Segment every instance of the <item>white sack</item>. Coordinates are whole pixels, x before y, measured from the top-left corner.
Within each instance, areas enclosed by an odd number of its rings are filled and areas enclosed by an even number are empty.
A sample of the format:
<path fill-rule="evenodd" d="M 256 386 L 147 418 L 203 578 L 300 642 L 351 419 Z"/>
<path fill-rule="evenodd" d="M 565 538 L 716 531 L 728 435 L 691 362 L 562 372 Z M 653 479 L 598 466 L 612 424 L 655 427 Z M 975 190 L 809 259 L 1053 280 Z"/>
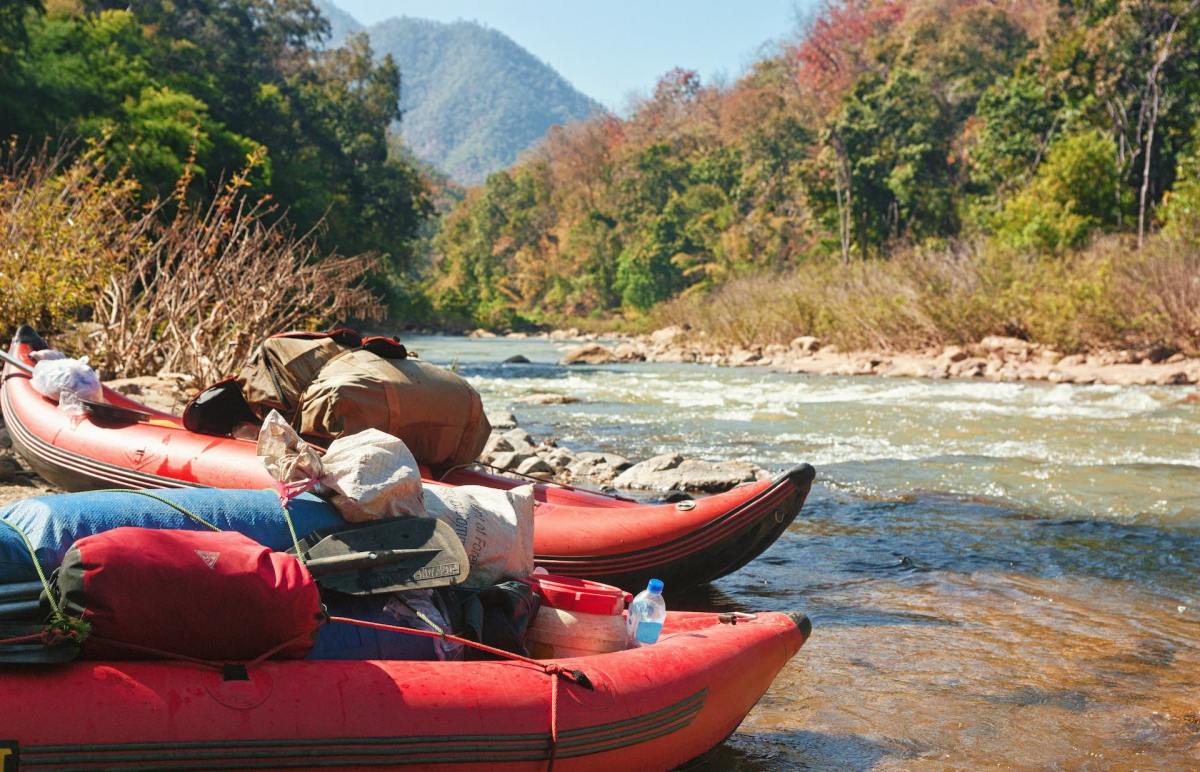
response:
<path fill-rule="evenodd" d="M 333 440 L 321 461 L 325 472 L 320 479 L 321 484 L 333 493 L 331 501 L 347 522 L 363 522 L 409 515 L 421 517 L 426 515 L 418 463 L 403 440 L 373 428 Z"/>
<path fill-rule="evenodd" d="M 438 518 L 452 527 L 462 543 L 468 555 L 470 571 L 464 586 L 482 588 L 508 580 L 524 578 L 533 571 L 534 498 L 532 485 L 525 485 L 509 490 L 503 490 L 479 486 L 454 486 L 428 485 L 424 487 L 424 505 L 429 516 Z"/>
<path fill-rule="evenodd" d="M 46 397 L 57 400 L 60 409 L 72 415 L 80 415 L 86 412 L 81 399 L 100 401 L 103 394 L 100 381 L 96 373 L 87 363 L 87 358 L 77 359 L 63 357 L 42 359 L 34 365 L 31 383 L 34 389 Z"/>

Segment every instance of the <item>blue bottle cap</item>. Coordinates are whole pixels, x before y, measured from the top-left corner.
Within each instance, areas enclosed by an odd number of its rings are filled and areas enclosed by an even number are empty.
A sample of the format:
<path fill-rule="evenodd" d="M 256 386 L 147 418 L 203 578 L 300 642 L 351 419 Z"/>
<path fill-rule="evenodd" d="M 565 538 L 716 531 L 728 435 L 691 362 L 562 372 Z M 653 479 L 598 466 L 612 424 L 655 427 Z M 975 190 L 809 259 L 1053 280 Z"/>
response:
<path fill-rule="evenodd" d="M 648 590 L 653 593 L 661 593 L 663 589 L 664 585 L 662 581 L 653 577 L 648 584 Z"/>

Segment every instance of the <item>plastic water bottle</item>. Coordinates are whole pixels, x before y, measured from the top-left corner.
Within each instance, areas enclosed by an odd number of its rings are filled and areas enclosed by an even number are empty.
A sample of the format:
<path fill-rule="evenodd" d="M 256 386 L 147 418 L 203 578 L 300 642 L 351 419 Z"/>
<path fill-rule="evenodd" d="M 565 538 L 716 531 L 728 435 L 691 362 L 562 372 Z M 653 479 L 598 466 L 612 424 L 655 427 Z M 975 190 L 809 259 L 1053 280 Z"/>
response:
<path fill-rule="evenodd" d="M 662 596 L 663 582 L 658 579 L 650 579 L 647 589 L 638 594 L 630 605 L 627 625 L 630 641 L 633 646 L 641 646 L 655 643 L 660 635 L 667 611 L 665 602 Z"/>

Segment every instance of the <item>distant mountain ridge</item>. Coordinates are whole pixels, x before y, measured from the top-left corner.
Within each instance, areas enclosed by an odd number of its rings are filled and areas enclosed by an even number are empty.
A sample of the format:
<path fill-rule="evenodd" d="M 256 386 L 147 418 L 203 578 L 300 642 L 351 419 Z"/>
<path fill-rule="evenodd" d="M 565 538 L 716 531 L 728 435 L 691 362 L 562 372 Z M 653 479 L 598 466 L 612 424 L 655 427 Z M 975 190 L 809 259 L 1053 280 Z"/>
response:
<path fill-rule="evenodd" d="M 535 144 L 552 125 L 582 120 L 604 108 L 577 90 L 556 71 L 502 33 L 469 20 L 446 23 L 407 17 L 392 18 L 365 28 L 327 0 L 316 2 L 332 24 L 331 46 L 339 44 L 348 34 L 365 31 L 377 56 L 391 54 L 401 69 L 401 133 L 417 157 L 431 163 L 461 184 L 478 184 L 491 172 L 513 165 L 520 153 Z"/>

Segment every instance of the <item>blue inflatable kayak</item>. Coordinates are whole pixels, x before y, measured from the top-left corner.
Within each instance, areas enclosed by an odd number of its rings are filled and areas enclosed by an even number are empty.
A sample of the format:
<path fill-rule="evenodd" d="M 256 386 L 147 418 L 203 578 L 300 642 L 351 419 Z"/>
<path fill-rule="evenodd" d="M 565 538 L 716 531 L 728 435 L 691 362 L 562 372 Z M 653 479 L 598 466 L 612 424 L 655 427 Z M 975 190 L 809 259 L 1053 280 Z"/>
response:
<path fill-rule="evenodd" d="M 0 585 L 37 580 L 37 575 L 28 550 L 18 530 L 29 540 L 46 575 L 58 567 L 67 550 L 79 538 L 124 526 L 164 529 L 205 530 L 211 525 L 221 530 L 235 530 L 270 548 L 284 551 L 293 545 L 276 493 L 268 490 L 168 489 L 151 491 L 98 491 L 41 496 L 17 502 L 0 509 L 0 521 L 16 527 L 17 531 L 0 523 Z M 300 538 L 319 529 L 345 524 L 332 505 L 307 493 L 293 500 L 288 508 Z"/>

